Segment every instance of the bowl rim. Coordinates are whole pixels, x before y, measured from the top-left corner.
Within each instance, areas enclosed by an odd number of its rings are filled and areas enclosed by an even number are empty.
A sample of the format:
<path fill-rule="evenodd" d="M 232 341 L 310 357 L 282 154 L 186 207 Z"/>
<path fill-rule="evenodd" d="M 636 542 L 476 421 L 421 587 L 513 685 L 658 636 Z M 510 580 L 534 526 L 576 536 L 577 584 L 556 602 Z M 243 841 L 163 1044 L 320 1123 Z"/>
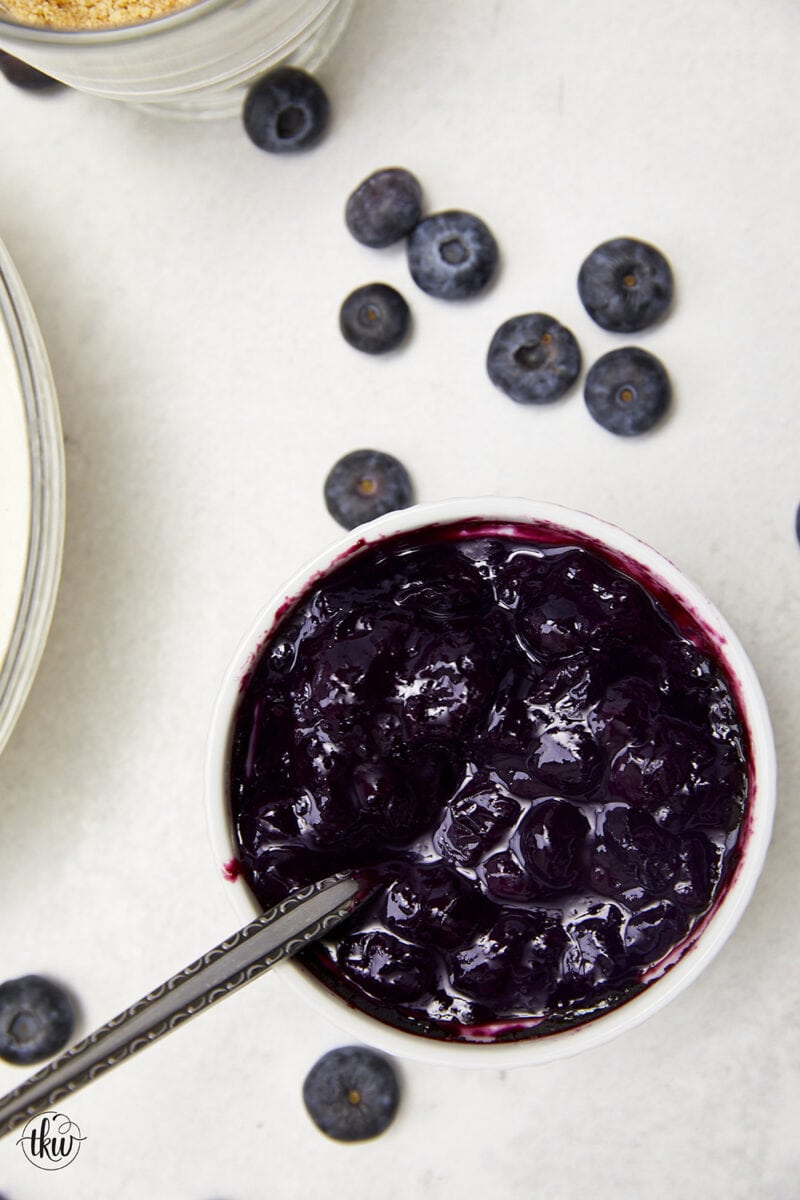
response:
<path fill-rule="evenodd" d="M 498 525 L 542 524 L 595 541 L 646 570 L 652 579 L 687 607 L 716 643 L 719 655 L 736 685 L 751 744 L 751 783 L 742 853 L 724 894 L 698 924 L 679 958 L 633 998 L 585 1023 L 544 1036 L 503 1043 L 452 1043 L 396 1029 L 351 1007 L 300 966 L 287 962 L 278 972 L 323 1015 L 351 1037 L 393 1055 L 439 1065 L 502 1068 L 551 1062 L 603 1044 L 653 1015 L 694 981 L 726 942 L 750 900 L 765 860 L 772 830 L 776 793 L 776 764 L 774 740 L 766 701 L 755 671 L 736 633 L 704 593 L 673 563 L 642 540 L 607 520 L 560 504 L 509 496 L 482 496 L 419 504 L 388 514 L 351 531 L 306 562 L 259 610 L 229 663 L 214 703 L 207 743 L 205 770 L 205 802 L 207 825 L 213 853 L 231 903 L 243 922 L 261 911 L 244 879 L 228 868 L 237 855 L 228 807 L 227 782 L 233 716 L 242 682 L 279 616 L 309 587 L 345 557 L 395 534 L 475 519 Z"/>

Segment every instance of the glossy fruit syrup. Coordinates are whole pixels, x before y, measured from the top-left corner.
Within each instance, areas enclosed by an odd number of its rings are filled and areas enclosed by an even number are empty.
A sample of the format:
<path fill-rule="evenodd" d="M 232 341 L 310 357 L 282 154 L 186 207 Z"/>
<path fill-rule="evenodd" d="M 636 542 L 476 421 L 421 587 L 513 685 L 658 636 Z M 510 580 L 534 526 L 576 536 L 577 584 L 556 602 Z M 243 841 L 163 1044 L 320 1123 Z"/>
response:
<path fill-rule="evenodd" d="M 290 889 L 351 867 L 376 866 L 384 882 L 376 896 L 330 938 L 303 953 L 305 966 L 350 1004 L 393 1026 L 444 1039 L 502 1040 L 546 1034 L 593 1018 L 635 994 L 718 900 L 735 866 L 748 789 L 748 738 L 730 682 L 709 637 L 676 601 L 596 547 L 564 539 L 551 528 L 467 523 L 389 538 L 349 556 L 286 609 L 243 684 L 233 737 L 231 795 L 242 873 L 264 907 L 279 901 Z"/>

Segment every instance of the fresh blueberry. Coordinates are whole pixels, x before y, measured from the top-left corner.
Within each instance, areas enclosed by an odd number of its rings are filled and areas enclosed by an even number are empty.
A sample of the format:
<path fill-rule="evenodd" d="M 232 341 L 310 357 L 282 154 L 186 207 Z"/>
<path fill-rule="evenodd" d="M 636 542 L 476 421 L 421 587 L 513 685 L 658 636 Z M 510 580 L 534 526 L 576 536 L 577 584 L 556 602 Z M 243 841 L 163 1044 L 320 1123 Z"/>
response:
<path fill-rule="evenodd" d="M 434 297 L 453 300 L 468 298 L 481 291 L 492 279 L 498 263 L 498 250 L 494 237 L 484 222 L 472 214 L 459 210 L 451 210 L 427 216 L 415 226 L 408 238 L 407 253 L 410 272 L 416 284 L 424 291 Z"/>
<path fill-rule="evenodd" d="M 329 103 L 325 92 L 312 76 L 297 68 L 283 66 L 270 71 L 255 82 L 247 93 L 243 110 L 244 127 L 249 137 L 259 148 L 272 153 L 284 153 L 298 151 L 311 147 L 321 139 L 327 127 L 329 115 Z"/>
<path fill-rule="evenodd" d="M 0 71 L 9 83 L 22 89 L 33 91 L 54 91 L 63 89 L 66 85 L 0 49 Z"/>
<path fill-rule="evenodd" d="M 575 382 L 581 370 L 580 350 L 572 332 L 548 314 L 534 313 L 510 318 L 498 328 L 490 344 L 486 365 L 491 381 L 517 403 L 540 404 L 553 402 L 563 396 Z"/>
<path fill-rule="evenodd" d="M 394 1068 L 386 1058 L 364 1047 L 350 1046 L 330 1051 L 319 1059 L 306 1076 L 303 1088 L 303 1099 L 310 1117 L 321 1131 L 333 1139 L 346 1142 L 367 1140 L 383 1133 L 395 1118 L 400 1098 L 400 1088 Z"/>
<path fill-rule="evenodd" d="M 30 1064 L 52 1057 L 64 1047 L 72 1035 L 75 1019 L 72 1005 L 63 988 L 42 976 L 30 975 L 0 983 L 0 1058 L 15 1064 Z"/>
<path fill-rule="evenodd" d="M 399 460 L 388 454 L 373 450 L 357 450 L 346 455 L 335 464 L 327 476 L 324 487 L 325 502 L 330 514 L 348 530 L 388 512 L 407 507 L 412 503 L 413 489 L 407 470 Z"/>
<path fill-rule="evenodd" d="M 345 210 L 345 221 L 350 232 L 357 241 L 372 248 L 385 248 L 408 234 L 420 220 L 422 195 L 420 184 L 414 175 L 402 168 L 386 168 L 375 172 L 363 181 L 348 198 Z"/>
<path fill-rule="evenodd" d="M 608 431 L 623 436 L 633 436 L 647 432 L 665 415 L 671 401 L 671 387 L 668 375 L 660 361 L 650 353 L 638 347 L 626 347 L 607 353 L 597 360 L 588 373 L 584 387 L 585 402 L 592 417 Z"/>
<path fill-rule="evenodd" d="M 620 238 L 602 243 L 589 255 L 581 266 L 578 278 L 578 289 L 581 300 L 591 318 L 604 329 L 614 332 L 631 333 L 648 328 L 665 314 L 671 303 L 673 295 L 673 279 L 670 265 L 658 248 L 636 239 Z"/>
<path fill-rule="evenodd" d="M 798 541 L 800 541 L 800 504 L 798 506 L 795 517 L 795 530 Z"/>
<path fill-rule="evenodd" d="M 346 341 L 356 349 L 374 355 L 381 354 L 397 348 L 407 336 L 410 320 L 409 307 L 402 295 L 394 288 L 382 283 L 371 283 L 355 289 L 343 302 L 340 311 L 340 329 Z"/>

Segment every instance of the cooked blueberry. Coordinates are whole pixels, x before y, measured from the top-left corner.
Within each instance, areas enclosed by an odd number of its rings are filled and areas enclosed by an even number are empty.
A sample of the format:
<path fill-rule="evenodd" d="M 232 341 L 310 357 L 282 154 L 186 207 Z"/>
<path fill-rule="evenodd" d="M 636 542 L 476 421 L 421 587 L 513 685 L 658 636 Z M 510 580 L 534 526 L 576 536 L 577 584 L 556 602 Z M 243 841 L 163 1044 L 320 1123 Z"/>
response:
<path fill-rule="evenodd" d="M 464 866 L 472 866 L 494 848 L 503 834 L 507 833 L 520 815 L 520 805 L 512 798 L 498 794 L 494 786 L 471 788 L 448 804 L 441 826 L 434 836 L 435 844 L 444 858 L 452 863 Z"/>
<path fill-rule="evenodd" d="M 471 997 L 490 1001 L 503 991 L 509 978 L 511 967 L 511 956 L 509 942 L 493 928 L 477 937 L 474 942 L 453 955 L 451 973 L 454 985 L 461 992 Z"/>
<path fill-rule="evenodd" d="M 300 831 L 292 796 L 271 794 L 258 808 L 245 812 L 240 823 L 240 834 L 252 846 L 256 855 L 267 849 L 277 840 L 291 840 L 297 837 Z"/>
<path fill-rule="evenodd" d="M 389 706 L 401 720 L 407 741 L 452 739 L 466 734 L 478 721 L 491 702 L 496 684 L 493 657 L 472 628 L 454 624 L 449 630 L 427 629 L 421 625 L 410 630 L 397 654 Z"/>
<path fill-rule="evenodd" d="M 601 244 L 589 255 L 581 266 L 578 278 L 578 289 L 581 300 L 591 318 L 604 329 L 614 332 L 630 333 L 645 329 L 661 318 L 670 306 L 673 295 L 673 278 L 669 263 L 657 248 L 640 240 L 629 238 L 617 238 Z"/>
<path fill-rule="evenodd" d="M 436 961 L 431 950 L 405 942 L 386 931 L 374 930 L 352 934 L 342 939 L 337 948 L 337 962 L 344 975 L 376 999 L 393 1003 L 403 1003 L 415 1000 L 421 995 L 431 990 L 436 978 Z"/>
<path fill-rule="evenodd" d="M 530 875 L 510 850 L 504 850 L 489 856 L 479 868 L 477 874 L 489 898 L 501 904 L 516 904 L 530 900 L 536 895 L 538 890 Z"/>
<path fill-rule="evenodd" d="M 596 661 L 590 653 L 578 652 L 567 657 L 539 663 L 528 683 L 528 700 L 530 704 L 546 703 L 556 705 L 565 712 L 585 710 L 588 693 L 593 683 L 592 673 L 596 668 Z"/>
<path fill-rule="evenodd" d="M 730 693 L 718 676 L 708 656 L 691 643 L 668 647 L 667 654 L 668 669 L 662 673 L 661 690 L 665 700 L 665 707 L 679 719 L 700 725 L 706 724 L 713 706 L 730 700 Z"/>
<path fill-rule="evenodd" d="M 583 916 L 566 924 L 566 931 L 569 940 L 563 955 L 558 990 L 559 994 L 565 997 L 580 997 L 607 984 L 616 982 L 626 967 L 624 950 L 621 933 L 622 915 L 619 909 L 612 905 L 605 907 L 598 906 Z"/>
<path fill-rule="evenodd" d="M 541 656 L 546 660 L 572 655 L 587 648 L 598 628 L 598 614 L 590 598 L 577 599 L 560 591 L 551 591 L 534 604 L 520 603 L 517 612 L 517 626 L 525 644 L 537 657 Z"/>
<path fill-rule="evenodd" d="M 351 452 L 336 462 L 327 476 L 324 487 L 325 502 L 330 514 L 348 530 L 388 512 L 407 507 L 412 503 L 413 489 L 407 470 L 397 458 L 383 452 L 365 449 Z"/>
<path fill-rule="evenodd" d="M 622 745 L 636 739 L 643 740 L 646 731 L 658 711 L 660 703 L 658 693 L 653 685 L 635 676 L 623 676 L 610 684 L 590 716 L 591 729 L 605 747 L 621 750 Z"/>
<path fill-rule="evenodd" d="M 568 946 L 568 939 L 562 924 L 560 913 L 535 908 L 526 916 L 522 925 L 522 935 L 515 947 L 514 976 L 514 995 L 516 1007 L 535 1011 L 545 1003 L 559 977 L 562 957 Z"/>
<path fill-rule="evenodd" d="M 384 922 L 387 927 L 405 939 L 427 946 L 433 945 L 442 948 L 453 948 L 465 942 L 473 933 L 486 912 L 486 903 L 477 886 L 444 863 L 424 863 L 391 884 L 385 895 Z"/>
<path fill-rule="evenodd" d="M 403 296 L 391 286 L 380 283 L 371 283 L 358 288 L 349 294 L 342 304 L 340 311 L 340 329 L 346 341 L 357 350 L 374 355 L 385 353 L 397 348 L 407 336 L 410 320 L 410 310 Z"/>
<path fill-rule="evenodd" d="M 411 744 L 405 743 L 399 751 L 404 776 L 417 805 L 428 814 L 429 828 L 436 820 L 444 802 L 451 797 L 460 781 L 463 770 L 463 761 L 458 749 L 445 744 L 421 740 Z"/>
<path fill-rule="evenodd" d="M 561 890 L 574 884 L 581 870 L 584 846 L 590 829 L 588 820 L 578 807 L 568 801 L 554 798 L 533 805 L 521 824 L 519 831 L 519 851 L 521 859 L 536 883 L 548 889 Z"/>
<path fill-rule="evenodd" d="M 594 888 L 601 894 L 613 897 L 637 908 L 650 899 L 662 898 L 670 892 L 681 870 L 680 844 L 677 838 L 657 824 L 651 815 L 645 811 L 619 806 L 605 810 L 600 834 L 591 853 L 590 877 Z"/>
<path fill-rule="evenodd" d="M 609 774 L 608 786 L 609 794 L 633 806 L 648 810 L 659 823 L 669 828 L 681 826 L 686 813 L 691 811 L 695 779 L 715 758 L 715 748 L 711 739 L 683 722 L 661 718 L 652 722 L 644 736 L 627 744 L 614 758 Z"/>
<path fill-rule="evenodd" d="M 56 91 L 65 88 L 64 84 L 4 51 L 0 49 L 0 71 L 11 84 L 25 90 L 36 91 Z"/>
<path fill-rule="evenodd" d="M 589 792 L 596 785 L 603 767 L 603 757 L 599 747 L 590 733 L 578 724 L 561 723 L 550 726 L 539 735 L 532 749 L 528 761 L 533 775 L 548 789 L 566 796 L 571 796 Z"/>
<path fill-rule="evenodd" d="M 350 232 L 357 241 L 372 248 L 385 248 L 408 234 L 419 221 L 421 214 L 421 187 L 415 176 L 403 168 L 385 168 L 372 173 L 355 189 L 348 199 L 345 211 L 345 221 Z"/>
<path fill-rule="evenodd" d="M 651 639 L 651 631 L 653 606 L 642 587 L 633 580 L 624 577 L 601 559 L 585 555 L 568 555 L 562 558 L 559 569 L 564 591 L 579 600 L 583 598 L 586 609 L 602 616 L 602 621 L 596 622 L 595 629 L 603 643 L 611 640 L 648 643 Z"/>
<path fill-rule="evenodd" d="M 607 430 L 617 435 L 632 436 L 647 432 L 664 416 L 670 404 L 671 388 L 669 378 L 661 362 L 650 353 L 637 347 L 628 347 L 609 352 L 596 361 L 587 374 L 584 387 L 585 402 L 592 417 Z"/>
<path fill-rule="evenodd" d="M 553 987 L 558 971 L 560 958 L 567 941 L 558 915 L 544 910 L 521 910 L 507 909 L 491 927 L 452 957 L 451 973 L 455 986 L 469 996 L 488 1001 L 501 999 L 501 1004 L 521 1013 L 539 1011 Z"/>
<path fill-rule="evenodd" d="M 349 788 L 336 787 L 338 780 L 328 780 L 328 788 L 318 785 L 313 792 L 309 790 L 300 793 L 295 803 L 295 809 L 305 842 L 315 849 L 326 852 L 347 852 L 348 846 L 359 847 L 370 837 L 361 820 Z"/>
<path fill-rule="evenodd" d="M 493 1020 L 492 1010 L 477 1002 L 460 995 L 455 994 L 442 987 L 434 989 L 426 1005 L 427 1011 L 432 1021 L 449 1025 L 450 1028 L 458 1028 L 462 1031 L 471 1026 L 485 1026 Z"/>
<path fill-rule="evenodd" d="M 260 852 L 248 866 L 260 899 L 265 907 L 277 904 L 287 896 L 291 891 L 330 876 L 337 868 L 329 857 L 305 846 L 272 845 Z"/>
<path fill-rule="evenodd" d="M 406 582 L 398 589 L 395 602 L 401 609 L 418 612 L 425 617 L 433 617 L 437 622 L 464 621 L 479 621 L 487 615 L 493 604 L 492 587 L 458 547 L 446 547 L 439 552 L 423 549 L 414 555 L 414 578 Z"/>
<path fill-rule="evenodd" d="M 395 1118 L 399 1102 L 400 1092 L 397 1076 L 390 1062 L 384 1057 L 364 1047 L 350 1046 L 333 1050 L 322 1056 L 307 1074 L 303 1088 L 303 1099 L 310 1117 L 322 1132 L 339 1141 L 352 1142 L 372 1138 L 384 1132 Z"/>
<path fill-rule="evenodd" d="M 0 983 L 0 1058 L 15 1064 L 31 1064 L 51 1057 L 61 1051 L 72 1035 L 75 1019 L 72 1004 L 64 989 L 50 980 L 37 975 L 30 975 Z"/>
<path fill-rule="evenodd" d="M 407 247 L 408 264 L 413 279 L 422 290 L 434 297 L 453 300 L 471 297 L 486 287 L 494 275 L 498 261 L 498 250 L 494 237 L 484 222 L 472 214 L 459 210 L 451 210 L 427 216 L 417 224 L 409 236 Z"/>
<path fill-rule="evenodd" d="M 688 818 L 686 822 L 687 829 L 698 828 L 720 829 L 730 831 L 736 828 L 743 816 L 747 792 L 747 773 L 741 749 L 727 743 L 718 744 L 713 758 L 700 765 L 693 774 L 690 790 L 690 802 L 687 806 Z"/>
<path fill-rule="evenodd" d="M 626 926 L 624 937 L 626 951 L 631 961 L 642 965 L 655 962 L 665 954 L 679 941 L 686 931 L 688 923 L 686 915 L 673 904 L 668 901 L 660 901 L 631 915 Z"/>
<path fill-rule="evenodd" d="M 345 785 L 350 792 L 356 821 L 361 827 L 362 836 L 378 846 L 402 845 L 430 823 L 432 806 L 428 792 L 412 786 L 411 776 L 402 769 L 399 762 L 380 760 L 359 763 L 345 771 Z"/>
<path fill-rule="evenodd" d="M 709 903 L 719 872 L 720 850 L 702 834 L 697 834 L 682 841 L 679 854 L 679 865 L 677 873 L 672 884 L 672 895 L 677 903 L 692 912 L 701 912 Z"/>
<path fill-rule="evenodd" d="M 571 331 L 547 314 L 535 313 L 518 316 L 505 321 L 496 331 L 490 344 L 486 362 L 488 374 L 492 382 L 512 399 L 522 404 L 545 404 L 559 399 L 573 386 L 580 372 L 581 360 L 579 347 Z"/>
<path fill-rule="evenodd" d="M 310 699 L 332 730 L 342 731 L 350 726 L 363 705 L 370 703 L 374 696 L 373 683 L 377 665 L 374 661 L 374 640 L 377 630 L 374 622 L 367 619 L 362 629 L 357 622 L 351 629 L 345 630 L 344 622 L 340 622 L 336 637 L 322 647 L 314 657 Z"/>
<path fill-rule="evenodd" d="M 311 75 L 297 68 L 282 66 L 272 70 L 256 81 L 248 91 L 243 108 L 243 123 L 248 136 L 259 148 L 272 153 L 290 153 L 311 147 L 321 139 L 327 127 L 329 115 L 329 102 L 324 90 Z"/>
<path fill-rule="evenodd" d="M 522 602 L 532 603 L 544 592 L 553 564 L 552 558 L 541 550 L 532 548 L 518 551 L 499 567 L 497 581 L 497 593 L 500 604 L 513 610 Z"/>

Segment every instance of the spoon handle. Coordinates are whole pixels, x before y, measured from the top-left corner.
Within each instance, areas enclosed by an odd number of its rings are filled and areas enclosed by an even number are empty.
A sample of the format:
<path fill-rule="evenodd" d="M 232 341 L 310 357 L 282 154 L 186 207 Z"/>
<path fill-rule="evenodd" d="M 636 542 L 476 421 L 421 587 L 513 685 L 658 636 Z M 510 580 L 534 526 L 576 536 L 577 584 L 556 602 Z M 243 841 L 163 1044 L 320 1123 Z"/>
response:
<path fill-rule="evenodd" d="M 178 1027 L 183 1022 L 239 988 L 281 960 L 299 952 L 305 945 L 324 935 L 353 912 L 374 890 L 363 879 L 342 873 L 293 892 L 278 905 L 266 911 L 97 1030 L 63 1053 L 0 1100 L 0 1138 L 38 1113 L 54 1105 L 123 1060 Z"/>

